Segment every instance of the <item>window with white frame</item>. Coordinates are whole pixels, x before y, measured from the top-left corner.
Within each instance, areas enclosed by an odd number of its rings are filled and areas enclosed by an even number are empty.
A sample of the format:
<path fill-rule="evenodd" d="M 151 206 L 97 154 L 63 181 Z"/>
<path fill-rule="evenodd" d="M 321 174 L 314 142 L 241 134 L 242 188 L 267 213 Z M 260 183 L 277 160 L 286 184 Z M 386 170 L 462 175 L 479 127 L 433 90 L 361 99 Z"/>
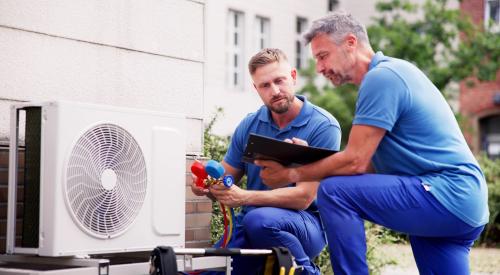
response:
<path fill-rule="evenodd" d="M 244 40 L 244 13 L 232 10 L 229 10 L 227 19 L 228 23 L 227 36 L 228 37 L 227 42 L 227 83 L 230 88 L 239 89 L 243 89 L 244 85 L 243 84 L 244 68 L 243 64 L 244 48 L 245 43 Z"/>
<path fill-rule="evenodd" d="M 500 114 L 493 115 L 479 119 L 479 130 L 481 146 L 481 149 L 485 151 L 487 155 L 491 158 L 500 159 Z"/>
<path fill-rule="evenodd" d="M 498 31 L 500 28 L 500 0 L 485 0 L 485 13 L 484 19 L 486 27 L 488 27 L 491 21 L 493 24 L 493 28 Z"/>
<path fill-rule="evenodd" d="M 307 19 L 301 17 L 297 17 L 296 20 L 296 39 L 295 44 L 296 60 L 296 64 L 295 64 L 297 69 L 302 69 L 306 67 L 307 67 L 307 62 L 309 57 L 307 49 L 302 42 L 302 38 L 301 34 L 306 30 L 307 26 Z"/>
<path fill-rule="evenodd" d="M 255 21 L 254 27 L 255 29 L 255 46 L 256 52 L 264 48 L 266 48 L 270 46 L 270 20 L 267 18 L 259 16 L 256 16 Z"/>

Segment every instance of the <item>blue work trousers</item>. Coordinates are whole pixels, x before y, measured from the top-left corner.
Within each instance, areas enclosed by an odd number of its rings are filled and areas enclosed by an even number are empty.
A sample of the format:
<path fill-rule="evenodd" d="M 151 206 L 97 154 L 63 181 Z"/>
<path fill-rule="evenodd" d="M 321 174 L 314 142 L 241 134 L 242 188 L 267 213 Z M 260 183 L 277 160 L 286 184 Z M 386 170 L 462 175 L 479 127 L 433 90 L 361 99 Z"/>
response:
<path fill-rule="evenodd" d="M 370 174 L 352 176 L 338 176 L 326 178 L 321 182 L 318 192 L 318 205 L 327 235 L 331 257 L 331 261 L 335 275 L 348 274 L 368 274 L 368 269 L 366 261 L 366 243 L 364 225 L 364 219 L 397 231 L 409 234 L 414 257 L 420 274 L 456 275 L 469 274 L 469 251 L 473 243 L 479 236 L 484 226 L 472 227 L 461 220 L 444 208 L 424 187 L 418 178 L 388 175 Z"/>
<path fill-rule="evenodd" d="M 322 250 L 326 244 L 326 242 L 319 217 L 319 213 L 271 207 L 261 207 L 251 210 L 242 217 L 238 215 L 235 220 L 236 225 L 227 248 L 267 249 L 271 247 L 284 247 L 288 248 L 298 264 L 306 268 L 302 274 L 320 274 L 319 271 L 312 261 Z M 253 275 L 264 269 L 265 257 L 245 256 L 234 256 L 232 266 L 233 268 L 232 275 Z M 205 272 L 202 274 L 224 274 L 220 272 Z M 213 246 L 220 247 L 222 239 Z"/>

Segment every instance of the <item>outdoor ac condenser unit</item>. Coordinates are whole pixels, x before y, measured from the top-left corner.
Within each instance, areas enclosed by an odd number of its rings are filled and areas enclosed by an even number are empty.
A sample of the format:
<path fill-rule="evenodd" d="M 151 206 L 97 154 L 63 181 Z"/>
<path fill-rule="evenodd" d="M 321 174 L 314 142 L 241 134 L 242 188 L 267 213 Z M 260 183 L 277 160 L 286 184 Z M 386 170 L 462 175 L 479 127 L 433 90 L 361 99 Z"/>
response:
<path fill-rule="evenodd" d="M 37 104 L 22 104 L 11 106 L 11 138 L 10 149 L 7 253 L 32 254 L 44 256 L 65 256 L 150 250 L 159 245 L 184 247 L 185 203 L 185 147 L 186 117 L 179 115 L 81 103 L 57 101 Z M 24 170 L 18 168 L 20 118 L 26 117 Z M 16 201 L 23 201 L 22 215 L 16 212 Z M 22 227 L 16 222 L 16 217 L 22 216 Z M 23 190 L 23 195 L 17 194 L 17 190 Z"/>

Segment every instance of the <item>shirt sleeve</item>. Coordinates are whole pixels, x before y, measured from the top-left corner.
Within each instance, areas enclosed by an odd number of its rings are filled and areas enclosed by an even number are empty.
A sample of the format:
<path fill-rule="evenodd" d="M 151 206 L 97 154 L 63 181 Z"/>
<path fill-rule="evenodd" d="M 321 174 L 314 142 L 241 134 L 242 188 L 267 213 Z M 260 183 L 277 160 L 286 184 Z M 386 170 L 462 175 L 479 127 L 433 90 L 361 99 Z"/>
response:
<path fill-rule="evenodd" d="M 310 146 L 323 148 L 338 151 L 340 150 L 341 138 L 341 130 L 339 125 L 331 123 L 327 125 L 316 130 L 313 135 L 309 142 Z"/>
<path fill-rule="evenodd" d="M 375 126 L 390 131 L 396 123 L 401 114 L 409 107 L 410 103 L 409 93 L 405 82 L 395 72 L 388 68 L 373 68 L 367 75 L 360 88 L 358 97 L 353 125 L 359 124 Z"/>

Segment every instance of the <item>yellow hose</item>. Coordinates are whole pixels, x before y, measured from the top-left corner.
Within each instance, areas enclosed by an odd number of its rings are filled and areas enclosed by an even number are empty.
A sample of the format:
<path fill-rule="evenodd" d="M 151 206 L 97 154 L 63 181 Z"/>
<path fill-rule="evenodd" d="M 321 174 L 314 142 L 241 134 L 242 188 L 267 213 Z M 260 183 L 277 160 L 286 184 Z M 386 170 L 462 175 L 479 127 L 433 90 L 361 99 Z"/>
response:
<path fill-rule="evenodd" d="M 229 227 L 229 231 L 228 236 L 226 242 L 226 246 L 227 244 L 227 242 L 228 244 L 232 236 L 233 226 L 233 218 L 231 213 L 231 209 L 226 209 L 229 211 L 225 211 L 228 213 Z"/>

